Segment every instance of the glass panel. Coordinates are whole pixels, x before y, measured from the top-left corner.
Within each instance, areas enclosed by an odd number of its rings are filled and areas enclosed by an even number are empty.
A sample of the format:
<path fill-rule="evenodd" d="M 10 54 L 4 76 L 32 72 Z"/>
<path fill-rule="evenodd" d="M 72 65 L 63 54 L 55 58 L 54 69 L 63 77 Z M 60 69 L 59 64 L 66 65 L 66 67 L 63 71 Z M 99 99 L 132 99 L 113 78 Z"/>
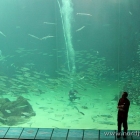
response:
<path fill-rule="evenodd" d="M 124 91 L 128 93 L 131 104 L 128 119 L 129 129 L 138 129 L 140 113 L 138 110 L 140 102 L 139 90 L 139 78 L 140 46 L 139 42 L 140 32 L 139 24 L 140 18 L 138 13 L 140 8 L 139 1 L 125 0 L 63 0 L 24 0 L 20 1 L 14 0 L 1 0 L 0 3 L 0 87 L 0 120 L 1 126 L 35 127 L 44 128 L 50 128 L 97 129 L 117 129 L 117 106 L 119 99 Z"/>

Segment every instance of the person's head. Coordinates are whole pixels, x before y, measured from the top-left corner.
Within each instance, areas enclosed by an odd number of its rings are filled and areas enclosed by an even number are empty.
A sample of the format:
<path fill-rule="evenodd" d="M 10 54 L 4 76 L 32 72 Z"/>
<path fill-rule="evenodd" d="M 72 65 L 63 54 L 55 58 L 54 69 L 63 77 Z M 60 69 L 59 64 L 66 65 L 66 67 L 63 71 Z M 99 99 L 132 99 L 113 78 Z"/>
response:
<path fill-rule="evenodd" d="M 123 92 L 122 97 L 123 98 L 127 98 L 128 94 L 127 92 Z"/>

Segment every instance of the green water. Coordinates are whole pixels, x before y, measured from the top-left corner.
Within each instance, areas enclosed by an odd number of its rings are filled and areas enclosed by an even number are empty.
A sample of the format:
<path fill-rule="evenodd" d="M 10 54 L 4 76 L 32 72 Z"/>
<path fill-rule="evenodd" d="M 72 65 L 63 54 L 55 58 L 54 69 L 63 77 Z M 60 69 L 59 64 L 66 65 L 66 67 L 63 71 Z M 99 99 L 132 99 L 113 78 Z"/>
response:
<path fill-rule="evenodd" d="M 139 14 L 140 4 L 139 0 L 117 0 L 85 0 L 26 0 L 19 1 L 13 0 L 1 0 L 0 3 L 0 111 L 0 126 L 26 127 L 69 128 L 86 129 L 90 128 L 95 129 L 117 129 L 117 103 L 123 91 L 127 91 L 129 95 L 128 97 L 131 103 L 128 117 L 129 129 L 134 130 L 139 129 L 140 120 L 139 104 L 140 106 L 140 79 L 140 29 L 139 25 L 140 19 Z M 69 90 L 76 89 L 78 98 L 73 101 L 69 100 Z"/>

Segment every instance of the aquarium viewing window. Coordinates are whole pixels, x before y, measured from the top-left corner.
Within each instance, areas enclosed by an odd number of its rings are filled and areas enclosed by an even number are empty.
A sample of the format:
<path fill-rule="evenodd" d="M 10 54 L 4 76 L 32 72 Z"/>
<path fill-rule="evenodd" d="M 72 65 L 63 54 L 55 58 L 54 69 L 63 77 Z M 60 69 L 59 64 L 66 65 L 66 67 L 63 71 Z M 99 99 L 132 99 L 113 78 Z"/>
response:
<path fill-rule="evenodd" d="M 113 130 L 117 129 L 117 109 L 118 101 L 124 91 L 128 92 L 128 97 L 130 101 L 130 106 L 128 118 L 129 129 L 134 130 L 139 129 L 139 124 L 140 114 L 139 110 L 140 100 L 140 37 L 140 29 L 139 25 L 140 19 L 139 14 L 140 4 L 139 0 L 80 0 L 28 0 L 30 1 L 23 0 L 19 1 L 15 0 L 1 0 L 0 3 L 0 123 L 2 127 L 16 127 L 49 128 L 84 129 L 100 129 Z"/>

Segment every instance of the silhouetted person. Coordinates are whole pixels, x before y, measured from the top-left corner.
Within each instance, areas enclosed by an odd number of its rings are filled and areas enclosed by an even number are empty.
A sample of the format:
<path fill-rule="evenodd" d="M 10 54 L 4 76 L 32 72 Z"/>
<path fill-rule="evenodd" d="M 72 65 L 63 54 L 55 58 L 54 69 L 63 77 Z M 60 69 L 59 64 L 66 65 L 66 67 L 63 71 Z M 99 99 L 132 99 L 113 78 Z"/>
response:
<path fill-rule="evenodd" d="M 117 138 L 121 137 L 121 125 L 123 124 L 124 131 L 123 135 L 124 133 L 123 137 L 125 138 L 127 135 L 128 126 L 127 122 L 128 114 L 130 103 L 131 102 L 127 99 L 128 93 L 127 92 L 123 92 L 122 96 L 119 100 L 118 105 L 117 109 L 118 107 L 118 119 L 117 117 L 118 125 L 118 131 Z"/>
<path fill-rule="evenodd" d="M 80 97 L 77 97 L 78 91 L 74 89 L 71 89 L 69 92 L 69 99 L 71 102 L 75 100 L 76 99 L 80 99 Z"/>

